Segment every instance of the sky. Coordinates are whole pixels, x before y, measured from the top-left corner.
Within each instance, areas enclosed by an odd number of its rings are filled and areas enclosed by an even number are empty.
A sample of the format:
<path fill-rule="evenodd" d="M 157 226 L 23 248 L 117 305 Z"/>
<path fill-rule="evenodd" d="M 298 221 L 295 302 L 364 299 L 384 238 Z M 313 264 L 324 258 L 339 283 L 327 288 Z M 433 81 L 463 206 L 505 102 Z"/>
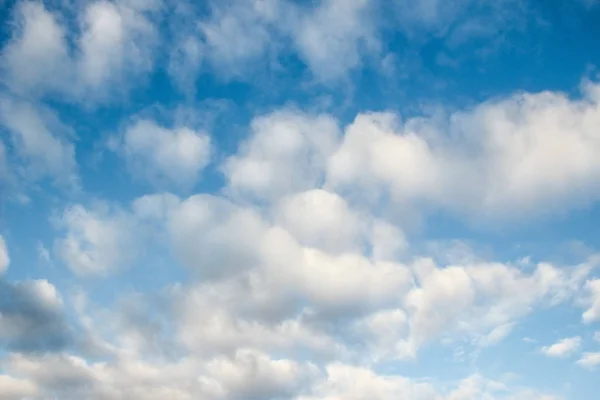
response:
<path fill-rule="evenodd" d="M 595 400 L 599 389 L 600 347 L 600 1 L 584 0 L 0 0 L 0 400 L 13 400 Z"/>

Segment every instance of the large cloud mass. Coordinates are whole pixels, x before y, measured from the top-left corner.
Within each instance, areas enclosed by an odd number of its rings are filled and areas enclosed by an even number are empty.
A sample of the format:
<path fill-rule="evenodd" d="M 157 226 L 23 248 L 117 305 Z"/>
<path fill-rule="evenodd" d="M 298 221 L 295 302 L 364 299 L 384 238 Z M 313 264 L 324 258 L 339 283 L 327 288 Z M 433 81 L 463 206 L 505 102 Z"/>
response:
<path fill-rule="evenodd" d="M 600 302 L 599 255 L 578 241 L 573 256 L 561 258 L 544 242 L 547 256 L 533 258 L 520 242 L 500 254 L 486 248 L 506 243 L 493 233 L 590 210 L 600 199 L 600 84 L 594 78 L 583 78 L 578 91 L 513 91 L 461 106 L 449 104 L 435 108 L 367 107 L 383 74 L 387 83 L 411 69 L 404 56 L 443 47 L 431 69 L 452 65 L 449 54 L 476 39 L 497 37 L 486 51 L 502 45 L 534 8 L 525 0 L 490 2 L 428 0 L 387 2 L 380 0 L 326 0 L 311 2 L 284 0 L 215 1 L 117 0 L 39 1 L 14 1 L 0 52 L 0 399 L 179 400 L 560 400 L 576 392 L 572 386 L 556 384 L 553 373 L 595 371 L 600 365 L 599 340 Z M 290 84 L 296 97 L 283 105 L 277 84 Z M 559 237 L 578 234 L 579 219 Z M 555 364 L 542 371 L 530 366 L 542 362 Z"/>

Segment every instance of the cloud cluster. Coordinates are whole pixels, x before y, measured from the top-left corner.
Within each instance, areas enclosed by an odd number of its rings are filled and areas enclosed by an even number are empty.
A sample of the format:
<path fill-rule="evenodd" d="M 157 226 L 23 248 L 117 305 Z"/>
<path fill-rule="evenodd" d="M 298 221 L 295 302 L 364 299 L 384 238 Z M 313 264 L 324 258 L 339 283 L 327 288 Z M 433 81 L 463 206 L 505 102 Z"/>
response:
<path fill-rule="evenodd" d="M 11 38 L 2 50 L 3 60 L 0 66 L 5 84 L 16 94 L 38 97 L 50 94 L 66 96 L 73 101 L 106 101 L 110 95 L 121 96 L 133 87 L 130 83 L 144 81 L 154 68 L 164 69 L 184 92 L 194 92 L 195 79 L 208 68 L 222 77 L 243 79 L 259 70 L 259 64 L 277 73 L 290 56 L 297 57 L 317 81 L 324 83 L 336 82 L 368 64 L 377 65 L 389 54 L 382 44 L 381 36 L 403 32 L 409 36 L 448 36 L 449 47 L 473 37 L 486 36 L 511 28 L 511 20 L 498 11 L 509 9 L 520 16 L 525 8 L 520 0 L 504 0 L 496 7 L 467 0 L 445 2 L 421 0 L 414 4 L 402 1 L 391 7 L 381 0 L 327 0 L 312 4 L 299 4 L 289 0 L 209 1 L 204 11 L 192 2 L 147 1 L 124 0 L 112 1 L 99 0 L 57 4 L 29 1 L 18 2 L 13 11 L 14 27 Z M 476 18 L 464 22 L 465 11 L 480 9 L 477 16 L 494 14 L 494 18 Z M 165 20 L 170 28 L 165 31 L 161 29 Z"/>
<path fill-rule="evenodd" d="M 0 374 L 0 386 L 10 400 L 29 396 L 34 398 L 44 393 L 50 393 L 64 399 L 88 398 L 113 400 L 128 399 L 215 399 L 231 400 L 283 398 L 307 400 L 342 398 L 347 399 L 365 399 L 374 396 L 381 399 L 456 400 L 473 400 L 481 398 L 502 400 L 519 399 L 553 400 L 558 398 L 527 389 L 515 387 L 474 375 L 459 382 L 450 390 L 438 388 L 431 382 L 414 380 L 398 375 L 379 375 L 370 369 L 335 363 L 329 364 L 324 371 L 309 363 L 301 363 L 282 359 L 276 360 L 258 352 L 249 350 L 241 350 L 231 357 L 220 356 L 208 361 L 192 356 L 169 362 L 144 361 L 121 357 L 118 361 L 109 363 L 90 363 L 79 357 L 58 354 L 41 356 L 13 354 L 2 362 L 2 368 L 12 374 L 28 378 L 14 378 Z"/>
<path fill-rule="evenodd" d="M 598 84 L 584 81 L 581 99 L 572 99 L 561 93 L 549 92 L 516 94 L 503 99 L 484 102 L 470 109 L 449 113 L 443 116 L 421 117 L 401 121 L 399 116 L 390 112 L 360 113 L 342 132 L 335 120 L 325 115 L 307 115 L 300 112 L 280 111 L 256 118 L 252 124 L 251 135 L 224 164 L 223 169 L 230 190 L 262 200 L 271 200 L 305 189 L 323 187 L 342 194 L 354 202 L 379 206 L 386 198 L 398 207 L 418 206 L 422 209 L 440 209 L 461 215 L 499 221 L 505 218 L 554 213 L 595 201 L 600 193 L 600 165 L 595 157 L 600 145 L 600 139 L 596 127 L 600 118 Z"/>
<path fill-rule="evenodd" d="M 108 145 L 133 177 L 148 181 L 158 190 L 118 205 L 110 199 L 89 202 L 82 196 L 56 207 L 52 253 L 70 280 L 73 273 L 84 284 L 123 276 L 128 269 L 150 276 L 159 262 L 168 273 L 156 279 L 184 276 L 180 283 L 167 282 L 155 293 L 122 293 L 110 304 L 99 304 L 81 288 L 62 293 L 48 280 L 0 281 L 0 397 L 10 399 L 79 399 L 102 400 L 140 399 L 293 400 L 374 399 L 439 400 L 559 400 L 555 396 L 476 373 L 451 382 L 390 372 L 389 365 L 412 362 L 429 349 L 477 353 L 504 342 L 530 314 L 555 307 L 581 306 L 581 324 L 593 325 L 600 319 L 600 285 L 597 254 L 571 264 L 483 259 L 464 244 L 457 253 L 444 248 L 442 258 L 413 246 L 410 221 L 441 213 L 477 227 L 548 217 L 600 201 L 600 83 L 585 80 L 577 97 L 558 92 L 517 93 L 455 110 L 405 119 L 395 111 L 359 112 L 348 123 L 333 115 L 283 107 L 253 117 L 243 138 L 232 153 L 223 154 L 216 137 L 192 125 L 131 116 Z M 205 67 L 226 79 L 251 76 L 253 69 L 279 70 L 286 61 L 301 62 L 318 82 L 337 82 L 385 53 L 377 14 L 390 12 L 377 0 L 324 0 L 310 5 L 288 0 L 209 1 L 202 15 L 191 2 L 100 0 L 63 3 L 18 2 L 14 8 L 14 28 L 0 55 L 0 125 L 7 134 L 0 143 L 0 183 L 49 179 L 71 188 L 79 186 L 77 135 L 44 102 L 52 99 L 89 109 L 121 97 L 159 69 L 160 62 L 180 89 L 188 91 Z M 452 36 L 456 47 L 480 21 L 462 24 L 463 10 L 476 6 L 472 0 L 397 2 L 390 13 L 406 35 Z M 588 350 L 584 335 L 568 337 L 540 349 L 544 355 L 558 359 L 578 355 L 577 365 L 591 370 L 600 365 L 600 353 Z M 223 185 L 211 193 L 191 193 L 205 170 L 219 174 Z M 4 239 L 0 235 L 0 275 L 13 268 Z"/>
<path fill-rule="evenodd" d="M 128 79 L 151 72 L 155 55 L 153 50 L 157 33 L 151 16 L 160 9 L 160 1 L 143 2 L 123 0 L 118 2 L 100 1 L 83 3 L 77 13 L 75 34 L 69 31 L 70 26 L 65 24 L 61 14 L 40 2 L 20 1 L 14 9 L 15 27 L 12 38 L 2 49 L 2 74 L 4 83 L 15 93 L 26 96 L 58 95 L 73 99 L 88 99 L 105 100 L 109 90 L 118 90 L 128 86 Z"/>

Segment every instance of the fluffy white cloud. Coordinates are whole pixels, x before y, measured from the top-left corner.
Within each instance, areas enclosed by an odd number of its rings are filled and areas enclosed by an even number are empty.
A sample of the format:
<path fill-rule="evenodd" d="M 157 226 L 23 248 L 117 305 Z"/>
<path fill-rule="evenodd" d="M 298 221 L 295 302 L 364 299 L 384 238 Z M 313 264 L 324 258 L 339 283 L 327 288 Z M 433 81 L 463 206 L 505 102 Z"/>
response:
<path fill-rule="evenodd" d="M 574 337 L 570 338 L 565 338 L 550 346 L 542 347 L 541 352 L 550 357 L 566 357 L 571 355 L 576 352 L 579 348 L 581 344 L 581 337 Z"/>
<path fill-rule="evenodd" d="M 380 185 L 392 192 L 395 198 L 401 198 L 424 200 L 435 195 L 442 177 L 442 169 L 425 139 L 412 132 L 402 133 L 399 121 L 395 115 L 387 113 L 360 114 L 346 129 L 343 142 L 328 161 L 328 179 L 336 187 L 352 186 L 368 192 L 381 190 Z"/>
<path fill-rule="evenodd" d="M 133 172 L 146 178 L 158 184 L 173 184 L 183 187 L 189 188 L 195 183 L 204 167 L 208 164 L 211 151 L 210 137 L 206 133 L 198 132 L 186 127 L 168 129 L 148 120 L 138 120 L 123 133 L 122 151 Z"/>
<path fill-rule="evenodd" d="M 130 79 L 146 76 L 153 66 L 158 36 L 150 16 L 161 9 L 160 1 L 143 2 L 124 0 L 113 2 L 101 0 L 77 4 L 74 10 L 79 23 L 78 32 L 70 32 L 59 7 L 49 11 L 42 2 L 20 1 L 15 8 L 16 29 L 2 51 L 3 59 L 1 65 L 4 80 L 14 93 L 38 97 L 50 94 L 59 94 L 68 100 L 104 100 L 114 90 L 121 93 L 128 88 Z"/>
<path fill-rule="evenodd" d="M 76 181 L 76 170 L 75 149 L 70 140 L 73 135 L 69 128 L 63 125 L 56 115 L 48 109 L 8 97 L 0 97 L 0 125 L 4 126 L 11 134 L 12 143 L 16 152 L 16 156 L 23 162 L 23 166 L 19 171 L 24 178 L 35 179 L 43 177 L 49 177 L 60 183 L 73 185 Z"/>
<path fill-rule="evenodd" d="M 42 3 L 26 1 L 17 3 L 15 11 L 16 27 L 12 38 L 2 50 L 2 59 L 1 64 L 3 79 L 11 89 L 19 93 L 33 92 L 39 94 L 44 91 L 61 91 L 68 81 L 69 55 L 66 34 L 65 30 L 55 15 L 47 10 Z"/>
<path fill-rule="evenodd" d="M 7 247 L 4 238 L 0 234 L 0 275 L 2 275 L 7 270 L 10 263 L 10 259 Z"/>
<path fill-rule="evenodd" d="M 583 353 L 581 358 L 577 361 L 577 364 L 585 368 L 592 369 L 599 365 L 600 365 L 600 352 L 585 352 L 587 353 Z"/>
<path fill-rule="evenodd" d="M 155 222 L 154 229 L 164 233 L 173 255 L 201 279 L 201 285 L 182 297 L 175 308 L 181 310 L 180 340 L 188 347 L 196 349 L 233 349 L 238 342 L 268 350 L 268 343 L 277 344 L 278 349 L 295 347 L 283 339 L 286 335 L 311 348 L 334 348 L 331 336 L 336 324 L 347 324 L 348 336 L 342 335 L 338 355 L 347 352 L 345 341 L 357 333 L 375 354 L 374 358 L 399 358 L 414 357 L 422 347 L 436 340 L 468 341 L 478 346 L 489 346 L 500 342 L 520 320 L 536 309 L 569 301 L 581 288 L 595 262 L 593 258 L 579 265 L 561 268 L 545 263 L 525 267 L 508 264 L 486 262 L 472 256 L 455 257 L 450 264 L 437 263 L 427 258 L 419 258 L 408 263 L 400 263 L 382 255 L 393 253 L 403 242 L 395 228 L 384 224 L 383 231 L 393 243 L 376 244 L 382 238 L 372 234 L 373 227 L 384 223 L 377 220 L 360 219 L 353 222 L 353 211 L 337 196 L 323 190 L 313 190 L 282 198 L 272 215 L 263 214 L 252 206 L 238 204 L 219 196 L 197 195 L 181 200 L 172 195 L 154 195 L 137 199 L 132 208 L 136 219 Z M 323 201 L 329 211 L 325 224 L 317 209 Z M 352 232 L 351 239 L 337 235 L 337 229 Z M 364 235 L 362 245 L 354 246 L 355 235 Z M 365 244 L 373 248 L 371 258 L 363 254 Z M 350 223 L 350 228 L 329 229 L 337 224 Z M 377 250 L 379 245 L 393 250 Z"/>
<path fill-rule="evenodd" d="M 82 33 L 78 40 L 78 45 L 81 55 L 76 61 L 82 83 L 92 92 L 104 92 L 106 85 L 126 85 L 128 76 L 144 75 L 152 69 L 154 56 L 153 51 L 158 34 L 147 15 L 160 7 L 160 1 L 139 2 L 135 1 L 123 1 L 111 2 L 102 0 L 89 3 L 82 12 L 80 24 Z"/>
<path fill-rule="evenodd" d="M 586 283 L 585 288 L 589 296 L 588 298 L 589 308 L 583 313 L 582 319 L 584 323 L 591 323 L 597 321 L 600 317 L 600 278 L 595 280 L 591 280 Z"/>
<path fill-rule="evenodd" d="M 58 222 L 59 226 L 65 230 L 65 236 L 55 241 L 55 250 L 63 262 L 75 273 L 82 276 L 97 275 L 105 275 L 127 265 L 135 253 L 135 235 L 139 233 L 134 230 L 133 223 L 126 214 L 117 211 L 113 212 L 106 207 L 100 206 L 96 209 L 87 209 L 80 205 L 75 205 L 66 209 Z"/>
<path fill-rule="evenodd" d="M 502 100 L 485 102 L 467 111 L 454 113 L 443 119 L 415 118 L 401 123 L 398 117 L 389 113 L 360 114 L 347 128 L 342 144 L 328 161 L 328 181 L 339 190 L 352 190 L 356 194 L 390 194 L 395 201 L 404 204 L 423 202 L 427 205 L 497 219 L 502 216 L 561 212 L 564 208 L 588 203 L 598 198 L 600 191 L 600 164 L 596 156 L 600 140 L 595 127 L 600 119 L 597 84 L 588 82 L 583 85 L 583 97 L 575 101 L 560 93 L 550 92 L 518 94 Z"/>
<path fill-rule="evenodd" d="M 251 128 L 252 133 L 248 140 L 241 144 L 237 154 L 227 159 L 222 167 L 232 191 L 260 199 L 273 199 L 288 194 L 317 187 L 323 179 L 324 170 L 328 157 L 335 150 L 340 132 L 335 119 L 325 115 L 313 116 L 289 110 L 283 110 L 254 119 Z"/>
<path fill-rule="evenodd" d="M 298 10 L 293 11 L 300 14 L 300 18 L 291 19 L 291 36 L 301 56 L 317 78 L 326 81 L 337 79 L 344 76 L 350 71 L 360 66 L 364 59 L 365 55 L 377 50 L 379 44 L 377 38 L 374 14 L 375 10 L 374 2 L 370 0 L 353 0 L 349 1 L 331 0 L 326 0 L 319 3 L 315 8 L 308 11 Z"/>
<path fill-rule="evenodd" d="M 510 333 L 515 324 L 538 307 L 552 306 L 569 300 L 579 291 L 595 262 L 593 258 L 577 266 L 559 268 L 543 262 L 525 269 L 521 266 L 486 262 L 472 256 L 455 258 L 451 264 L 438 264 L 426 257 L 404 264 L 382 256 L 391 251 L 376 252 L 378 236 L 372 234 L 372 227 L 383 222 L 374 220 L 350 226 L 364 234 L 362 245 L 372 245 L 372 258 L 361 254 L 365 248 L 337 245 L 351 243 L 345 236 L 336 236 L 335 222 L 322 223 L 313 200 L 325 201 L 332 218 L 342 209 L 338 223 L 346 224 L 352 220 L 353 211 L 336 195 L 322 190 L 313 190 L 282 198 L 271 219 L 250 206 L 237 204 L 218 196 L 196 195 L 183 200 L 168 194 L 142 197 L 134 202 L 132 218 L 155 222 L 154 229 L 162 233 L 174 256 L 202 280 L 202 284 L 179 301 L 182 321 L 181 340 L 189 347 L 197 349 L 233 349 L 239 343 L 268 350 L 268 343 L 278 343 L 278 348 L 293 348 L 286 335 L 312 348 L 334 348 L 331 336 L 334 321 L 348 325 L 348 330 L 364 336 L 365 342 L 377 354 L 374 358 L 397 358 L 414 357 L 422 347 L 438 339 L 467 340 L 479 347 L 497 343 Z M 404 242 L 394 227 L 384 225 L 383 233 L 391 233 L 392 244 L 382 245 L 396 251 Z M 290 201 L 305 203 L 306 209 L 298 206 L 285 210 Z M 337 353 L 343 354 L 346 338 L 342 338 Z"/>

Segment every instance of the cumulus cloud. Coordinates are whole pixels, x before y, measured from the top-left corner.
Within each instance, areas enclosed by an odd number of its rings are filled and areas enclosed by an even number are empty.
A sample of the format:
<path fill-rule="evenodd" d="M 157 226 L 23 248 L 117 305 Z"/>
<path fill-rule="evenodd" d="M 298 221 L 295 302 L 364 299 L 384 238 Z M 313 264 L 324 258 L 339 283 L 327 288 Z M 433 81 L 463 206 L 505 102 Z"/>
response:
<path fill-rule="evenodd" d="M 34 180 L 45 177 L 49 177 L 62 184 L 71 185 L 76 182 L 77 168 L 74 145 L 71 141 L 73 134 L 58 118 L 53 112 L 46 108 L 9 97 L 3 96 L 0 100 L 0 123 L 10 134 L 11 141 L 15 150 L 17 161 L 16 165 L 23 165 L 18 171 L 22 177 Z"/>
<path fill-rule="evenodd" d="M 569 356 L 575 353 L 579 348 L 581 344 L 581 337 L 574 337 L 570 338 L 565 338 L 550 346 L 542 347 L 541 352 L 550 357 L 555 357 L 560 358 Z"/>
<path fill-rule="evenodd" d="M 589 308 L 583 313 L 582 319 L 584 323 L 591 323 L 597 321 L 600 317 L 600 280 L 596 279 L 597 280 L 591 280 L 586 283 L 585 288 L 588 294 L 587 302 L 589 303 Z"/>
<path fill-rule="evenodd" d="M 583 353 L 581 358 L 577 361 L 577 364 L 582 367 L 590 369 L 594 369 L 596 366 L 600 365 L 600 352 L 585 352 L 587 353 Z"/>
<path fill-rule="evenodd" d="M 19 380 L 20 389 L 40 393 L 54 393 L 64 398 L 177 398 L 256 399 L 280 397 L 306 399 L 357 397 L 447 399 L 552 399 L 534 391 L 518 388 L 511 389 L 477 376 L 457 383 L 453 389 L 397 375 L 380 375 L 368 368 L 344 363 L 352 361 L 360 364 L 415 356 L 425 346 L 440 338 L 471 341 L 478 347 L 497 343 L 510 332 L 511 327 L 535 309 L 567 301 L 582 285 L 592 264 L 560 268 L 542 263 L 528 272 L 510 264 L 488 263 L 469 256 L 463 264 L 439 265 L 425 257 L 406 264 L 376 256 L 363 255 L 360 247 L 338 247 L 339 240 L 310 208 L 321 202 L 345 216 L 353 215 L 353 209 L 333 194 L 320 190 L 282 198 L 283 207 L 291 199 L 307 206 L 301 213 L 308 221 L 294 220 L 291 215 L 261 213 L 259 209 L 215 195 L 196 195 L 182 199 L 169 194 L 143 196 L 135 201 L 129 210 L 117 215 L 75 205 L 62 215 L 68 235 L 55 244 L 63 256 L 73 256 L 72 269 L 98 273 L 116 267 L 123 242 L 119 232 L 136 232 L 118 223 L 132 219 L 165 233 L 170 248 L 181 263 L 197 273 L 200 281 L 167 288 L 165 305 L 155 306 L 145 294 L 130 306 L 88 315 L 80 300 L 74 303 L 91 345 L 103 350 L 106 361 L 96 363 L 71 353 L 29 355 L 15 350 L 1 363 L 6 376 Z M 63 303 L 46 282 L 37 295 L 59 310 Z M 376 235 L 369 236 L 376 218 L 356 227 L 368 240 L 379 240 Z M 311 232 L 325 239 L 310 243 Z M 297 361 L 306 353 L 314 363 Z M 384 232 L 393 231 L 393 227 L 385 226 Z"/>
<path fill-rule="evenodd" d="M 65 29 L 60 23 L 55 15 L 47 10 L 42 3 L 26 1 L 18 3 L 15 9 L 16 28 L 11 39 L 2 50 L 2 63 L 3 79 L 11 89 L 19 93 L 33 92 L 38 95 L 46 91 L 61 91 L 68 80 L 69 54 Z"/>
<path fill-rule="evenodd" d="M 201 281 L 197 288 L 183 291 L 177 298 L 181 326 L 179 338 L 184 345 L 197 350 L 234 348 L 238 342 L 267 351 L 269 342 L 281 349 L 295 348 L 290 338 L 314 349 L 334 348 L 339 344 L 336 354 L 347 354 L 355 334 L 382 359 L 414 358 L 422 348 L 437 340 L 468 341 L 479 347 L 495 345 L 510 334 L 516 324 L 539 307 L 548 307 L 570 301 L 583 285 L 595 262 L 593 258 L 579 265 L 561 268 L 547 263 L 539 263 L 526 270 L 517 265 L 487 262 L 474 257 L 464 257 L 451 263 L 436 263 L 432 258 L 420 257 L 404 264 L 375 251 L 381 238 L 372 234 L 372 227 L 382 223 L 378 219 L 359 217 L 340 198 L 323 190 L 314 190 L 282 198 L 281 210 L 268 215 L 249 204 L 242 205 L 216 195 L 196 195 L 183 199 L 168 194 L 147 196 L 134 201 L 131 218 L 154 222 L 153 229 L 162 232 L 175 258 Z M 384 232 L 392 232 L 393 245 L 383 243 L 395 251 L 403 243 L 397 236 L 394 227 L 385 225 Z M 324 202 L 331 221 L 323 224 L 321 215 L 310 209 Z M 297 215 L 285 209 L 289 201 L 296 202 Z M 348 237 L 337 235 L 340 229 L 353 234 Z M 364 248 L 370 246 L 373 250 L 370 255 L 363 254 Z M 336 229 L 338 223 L 351 225 Z M 343 325 L 348 334 L 339 334 Z"/>
<path fill-rule="evenodd" d="M 78 40 L 80 55 L 76 62 L 80 78 L 85 86 L 92 92 L 102 92 L 107 85 L 119 85 L 127 83 L 127 77 L 133 77 L 142 76 L 151 71 L 153 64 L 155 43 L 158 39 L 156 30 L 148 14 L 160 8 L 160 1 L 139 2 L 135 1 L 120 1 L 116 2 L 96 1 L 86 6 L 80 17 L 80 21 L 82 33 Z"/>
<path fill-rule="evenodd" d="M 398 116 L 388 113 L 359 114 L 353 123 L 347 127 L 342 144 L 328 160 L 328 181 L 339 190 L 353 190 L 355 194 L 368 193 L 389 194 L 395 201 L 402 204 L 420 202 L 428 205 L 491 218 L 508 215 L 539 214 L 557 212 L 576 205 L 587 204 L 597 198 L 599 192 L 600 166 L 593 155 L 599 142 L 594 126 L 600 117 L 596 83 L 585 83 L 582 99 L 571 99 L 560 93 L 550 92 L 517 94 L 505 99 L 485 102 L 469 110 L 453 113 L 443 121 L 424 118 L 409 119 L 402 124 Z"/>
<path fill-rule="evenodd" d="M 170 129 L 157 125 L 155 121 L 145 120 L 139 120 L 125 130 L 121 145 L 121 150 L 127 162 L 134 173 L 142 176 L 159 185 L 175 185 L 181 187 L 189 188 L 197 181 L 200 173 L 209 162 L 211 151 L 211 143 L 210 138 L 206 133 L 196 131 L 186 127 L 181 127 Z"/>
<path fill-rule="evenodd" d="M 72 339 L 70 328 L 63 316 L 63 302 L 62 298 L 54 286 L 46 280 L 34 280 L 14 283 L 0 281 L 0 344 L 6 349 L 26 352 L 49 351 L 61 350 L 70 344 Z"/>
<path fill-rule="evenodd" d="M 42 2 L 22 1 L 14 7 L 15 29 L 2 51 L 3 59 L 1 65 L 4 81 L 13 92 L 25 96 L 42 97 L 48 95 L 60 95 L 67 100 L 106 100 L 113 90 L 120 92 L 129 87 L 128 80 L 143 77 L 152 70 L 158 38 L 151 16 L 160 9 L 160 1 L 140 2 L 124 0 L 113 2 L 100 0 L 76 5 L 75 11 L 78 24 L 67 24 L 59 6 L 50 10 Z M 69 27 L 79 25 L 79 30 L 71 32 Z"/>

